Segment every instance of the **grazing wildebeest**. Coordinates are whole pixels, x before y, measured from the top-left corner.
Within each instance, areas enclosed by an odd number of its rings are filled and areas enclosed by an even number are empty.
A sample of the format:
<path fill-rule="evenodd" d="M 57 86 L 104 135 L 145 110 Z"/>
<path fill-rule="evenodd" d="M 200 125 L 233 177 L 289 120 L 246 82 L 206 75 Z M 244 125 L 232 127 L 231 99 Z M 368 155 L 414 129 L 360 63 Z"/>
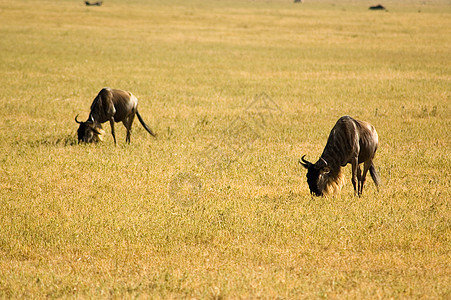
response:
<path fill-rule="evenodd" d="M 312 194 L 319 196 L 330 194 L 340 189 L 344 181 L 341 168 L 350 163 L 352 166 L 352 183 L 356 194 L 361 195 L 366 178 L 368 169 L 377 188 L 380 181 L 373 163 L 373 159 L 378 146 L 378 136 L 374 126 L 366 122 L 356 120 L 348 116 L 343 116 L 337 122 L 330 133 L 327 143 L 318 161 L 314 164 L 306 160 L 304 155 L 299 163 L 307 169 L 307 181 Z M 364 164 L 364 169 L 362 174 L 359 166 L 360 162 Z"/>
<path fill-rule="evenodd" d="M 91 105 L 91 109 L 88 120 L 85 122 L 81 122 L 77 120 L 78 114 L 75 118 L 75 121 L 80 125 L 78 131 L 78 141 L 89 143 L 101 141 L 101 135 L 103 132 L 101 124 L 109 121 L 114 142 L 116 145 L 116 140 L 114 126 L 114 122 L 123 122 L 123 123 L 127 130 L 126 142 L 130 144 L 131 127 L 136 113 L 140 122 L 143 126 L 151 135 L 155 137 L 155 135 L 145 123 L 137 110 L 138 100 L 133 94 L 127 91 L 107 88 L 103 88 L 98 94 Z"/>
<path fill-rule="evenodd" d="M 379 4 L 380 5 L 371 6 L 370 5 L 369 10 L 386 10 L 386 9 L 383 5 Z"/>
<path fill-rule="evenodd" d="M 85 5 L 88 6 L 101 6 L 103 2 L 101 1 L 93 2 L 85 1 Z"/>

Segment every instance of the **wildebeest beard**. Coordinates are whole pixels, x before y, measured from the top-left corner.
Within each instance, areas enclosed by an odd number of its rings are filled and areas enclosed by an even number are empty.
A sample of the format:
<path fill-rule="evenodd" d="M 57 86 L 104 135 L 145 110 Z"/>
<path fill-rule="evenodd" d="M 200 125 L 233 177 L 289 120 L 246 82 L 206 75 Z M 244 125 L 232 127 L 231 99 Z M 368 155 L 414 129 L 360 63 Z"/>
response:
<path fill-rule="evenodd" d="M 307 181 L 311 194 L 317 196 L 326 196 L 340 191 L 344 183 L 344 176 L 340 166 L 330 169 L 317 163 L 318 164 L 311 164 L 308 168 L 307 177 Z"/>
<path fill-rule="evenodd" d="M 324 178 L 319 178 L 322 177 L 320 173 L 320 169 L 316 166 L 312 164 L 308 169 L 307 176 L 307 183 L 308 183 L 311 194 L 315 195 L 316 196 L 321 196 L 322 194 Z M 322 188 L 319 187 L 321 186 Z"/>
<path fill-rule="evenodd" d="M 331 167 L 324 159 L 320 158 L 317 163 L 313 164 L 308 162 L 302 158 L 303 162 L 299 162 L 307 168 L 307 183 L 309 187 L 311 194 L 315 196 L 325 196 L 333 194 L 341 190 L 344 184 L 344 176 L 340 166 Z"/>

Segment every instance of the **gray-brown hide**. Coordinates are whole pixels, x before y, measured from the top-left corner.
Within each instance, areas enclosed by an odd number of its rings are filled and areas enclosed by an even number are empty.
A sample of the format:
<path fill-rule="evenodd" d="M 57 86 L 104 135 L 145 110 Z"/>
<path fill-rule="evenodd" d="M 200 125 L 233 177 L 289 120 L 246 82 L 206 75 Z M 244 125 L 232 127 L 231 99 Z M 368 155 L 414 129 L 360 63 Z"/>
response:
<path fill-rule="evenodd" d="M 366 178 L 367 172 L 370 171 L 371 176 L 377 188 L 379 184 L 379 177 L 372 162 L 378 147 L 378 136 L 374 126 L 366 122 L 356 120 L 348 116 L 343 116 L 337 121 L 330 134 L 327 143 L 319 160 L 314 164 L 304 159 L 305 154 L 299 162 L 308 170 L 307 175 L 307 180 L 311 193 L 317 196 L 321 196 L 329 191 L 331 185 L 338 184 L 342 177 L 341 168 L 348 164 L 352 164 L 352 183 L 356 194 L 361 195 Z M 359 164 L 364 163 L 364 168 L 362 174 Z"/>
<path fill-rule="evenodd" d="M 91 111 L 88 120 L 85 122 L 78 121 L 76 116 L 75 121 L 80 125 L 78 131 L 78 141 L 89 143 L 101 141 L 102 128 L 101 124 L 109 121 L 114 142 L 116 145 L 116 140 L 114 126 L 114 122 L 122 122 L 126 128 L 127 131 L 126 142 L 130 144 L 131 127 L 136 113 L 140 122 L 143 126 L 151 135 L 155 137 L 155 135 L 145 123 L 137 110 L 138 100 L 133 94 L 127 91 L 107 88 L 103 88 L 98 94 L 91 105 Z"/>

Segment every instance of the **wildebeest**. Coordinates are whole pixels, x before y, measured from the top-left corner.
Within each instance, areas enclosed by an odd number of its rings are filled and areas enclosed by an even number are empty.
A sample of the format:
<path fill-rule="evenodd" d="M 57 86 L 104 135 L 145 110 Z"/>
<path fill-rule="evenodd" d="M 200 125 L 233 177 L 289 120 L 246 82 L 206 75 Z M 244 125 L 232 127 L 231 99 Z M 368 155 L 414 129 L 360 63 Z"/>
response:
<path fill-rule="evenodd" d="M 352 166 L 352 183 L 356 194 L 361 195 L 366 178 L 368 169 L 377 188 L 380 182 L 379 177 L 375 169 L 373 161 L 378 145 L 378 135 L 373 125 L 363 121 L 356 120 L 349 116 L 343 116 L 337 121 L 330 134 L 323 152 L 318 161 L 314 164 L 306 160 L 303 156 L 299 163 L 307 169 L 307 181 L 311 193 L 316 196 L 320 196 L 330 194 L 340 189 L 344 181 L 341 168 L 350 163 Z M 364 163 L 363 173 L 361 173 L 359 164 Z"/>
<path fill-rule="evenodd" d="M 116 145 L 116 140 L 114 126 L 114 122 L 123 122 L 123 123 L 127 130 L 126 142 L 130 144 L 131 127 L 136 113 L 140 122 L 143 126 L 151 135 L 155 137 L 155 135 L 149 127 L 144 122 L 137 109 L 138 100 L 131 92 L 115 89 L 107 88 L 103 88 L 98 94 L 93 101 L 88 119 L 86 122 L 81 122 L 77 120 L 78 114 L 75 118 L 75 121 L 79 124 L 78 133 L 78 141 L 89 143 L 101 141 L 101 136 L 103 132 L 101 124 L 109 121 L 114 142 Z"/>
<path fill-rule="evenodd" d="M 380 5 L 371 6 L 370 5 L 369 10 L 386 10 L 386 9 L 383 5 L 379 4 Z"/>
<path fill-rule="evenodd" d="M 88 6 L 101 6 L 103 2 L 101 1 L 93 2 L 85 1 L 85 5 Z"/>

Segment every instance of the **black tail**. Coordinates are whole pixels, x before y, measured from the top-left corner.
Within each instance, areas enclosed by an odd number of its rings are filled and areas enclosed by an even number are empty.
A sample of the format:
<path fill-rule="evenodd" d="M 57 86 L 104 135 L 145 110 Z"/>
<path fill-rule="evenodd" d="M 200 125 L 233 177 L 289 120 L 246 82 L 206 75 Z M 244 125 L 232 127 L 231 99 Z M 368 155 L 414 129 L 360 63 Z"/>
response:
<path fill-rule="evenodd" d="M 152 132 L 152 130 L 147 126 L 142 118 L 138 112 L 137 110 L 136 113 L 136 114 L 139 120 L 142 125 L 146 130 L 147 131 L 154 137 L 156 137 L 156 134 Z"/>
<path fill-rule="evenodd" d="M 369 170 L 370 172 L 370 174 L 377 188 L 377 190 L 380 184 L 380 179 L 379 175 L 376 171 L 376 170 L 374 166 L 374 164 L 372 164 Z"/>

